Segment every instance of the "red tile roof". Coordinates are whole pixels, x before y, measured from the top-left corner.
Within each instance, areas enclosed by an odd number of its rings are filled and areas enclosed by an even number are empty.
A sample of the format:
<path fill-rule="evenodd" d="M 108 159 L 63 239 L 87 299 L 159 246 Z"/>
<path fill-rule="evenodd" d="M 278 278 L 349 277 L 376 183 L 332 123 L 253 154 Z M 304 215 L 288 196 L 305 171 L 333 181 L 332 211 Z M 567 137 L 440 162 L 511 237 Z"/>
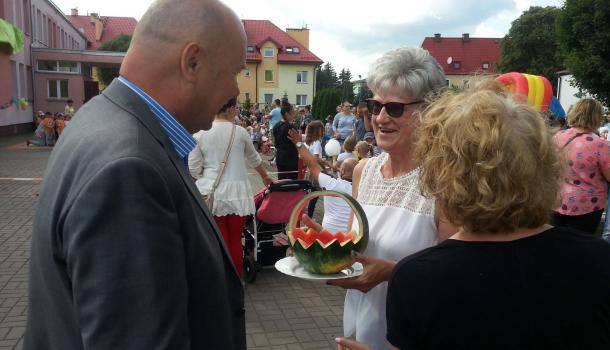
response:
<path fill-rule="evenodd" d="M 279 49 L 279 53 L 277 57 L 279 63 L 299 63 L 322 64 L 323 61 L 284 31 L 275 25 L 271 21 L 265 20 L 242 20 L 247 36 L 247 46 L 252 46 L 256 47 L 255 52 L 247 52 L 247 62 L 260 62 L 262 58 L 259 50 L 265 42 L 272 41 Z M 295 54 L 286 52 L 286 47 L 297 47 L 301 50 L 299 54 Z"/>
<path fill-rule="evenodd" d="M 75 27 L 79 29 L 83 28 L 84 35 L 86 36 L 89 43 L 88 50 L 96 50 L 103 43 L 113 39 L 122 34 L 132 35 L 135 29 L 137 22 L 135 18 L 127 17 L 121 17 L 99 16 L 100 20 L 104 23 L 104 29 L 102 35 L 101 40 L 97 41 L 95 35 L 95 26 L 92 22 L 90 16 L 74 16 L 68 15 L 66 16 Z"/>
<path fill-rule="evenodd" d="M 500 38 L 470 38 L 464 41 L 462 37 L 441 37 L 440 40 L 433 37 L 426 37 L 422 43 L 421 47 L 429 51 L 442 67 L 447 75 L 466 75 L 492 73 L 496 73 L 496 66 L 501 57 Z M 483 69 L 483 63 L 489 63 L 489 69 Z M 456 62 L 460 62 L 460 67 L 456 68 Z"/>

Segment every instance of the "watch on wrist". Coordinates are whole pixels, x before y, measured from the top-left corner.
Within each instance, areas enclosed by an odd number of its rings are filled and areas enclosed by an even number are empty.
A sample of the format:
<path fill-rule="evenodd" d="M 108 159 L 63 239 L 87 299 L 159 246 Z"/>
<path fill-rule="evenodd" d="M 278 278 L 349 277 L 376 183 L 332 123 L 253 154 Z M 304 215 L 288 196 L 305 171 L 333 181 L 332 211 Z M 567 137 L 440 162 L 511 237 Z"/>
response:
<path fill-rule="evenodd" d="M 303 146 L 303 142 L 299 142 L 301 141 L 298 142 L 294 145 L 298 148 L 302 147 Z"/>

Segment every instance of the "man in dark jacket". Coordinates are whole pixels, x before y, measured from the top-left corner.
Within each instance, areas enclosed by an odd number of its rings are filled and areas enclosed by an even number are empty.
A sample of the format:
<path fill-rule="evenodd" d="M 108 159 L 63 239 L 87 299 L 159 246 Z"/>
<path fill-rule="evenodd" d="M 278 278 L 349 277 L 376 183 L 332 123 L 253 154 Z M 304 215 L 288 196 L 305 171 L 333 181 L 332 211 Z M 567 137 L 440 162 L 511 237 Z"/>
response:
<path fill-rule="evenodd" d="M 246 349 L 243 286 L 212 219 L 189 175 L 184 159 L 196 143 L 189 133 L 210 128 L 215 114 L 225 102 L 239 93 L 235 78 L 245 65 L 245 34 L 239 18 L 229 9 L 215 0 L 157 0 L 147 11 L 136 28 L 130 48 L 121 66 L 120 75 L 105 91 L 80 109 L 51 156 L 41 191 L 33 229 L 31 254 L 28 317 L 24 349 Z"/>

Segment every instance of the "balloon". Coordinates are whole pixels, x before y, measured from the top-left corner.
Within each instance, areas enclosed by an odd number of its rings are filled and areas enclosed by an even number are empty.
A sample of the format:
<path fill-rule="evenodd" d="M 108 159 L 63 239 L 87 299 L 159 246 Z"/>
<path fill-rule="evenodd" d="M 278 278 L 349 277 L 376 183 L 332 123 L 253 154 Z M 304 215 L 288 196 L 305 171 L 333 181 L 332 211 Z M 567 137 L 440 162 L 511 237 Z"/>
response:
<path fill-rule="evenodd" d="M 510 72 L 499 76 L 494 79 L 504 85 L 507 90 L 513 93 L 527 98 L 527 101 L 539 111 L 548 111 L 553 95 L 552 85 L 546 77 L 514 72 Z"/>
<path fill-rule="evenodd" d="M 339 154 L 341 150 L 341 146 L 339 142 L 335 139 L 331 139 L 326 143 L 325 148 L 325 152 L 328 156 L 333 157 L 339 155 Z"/>

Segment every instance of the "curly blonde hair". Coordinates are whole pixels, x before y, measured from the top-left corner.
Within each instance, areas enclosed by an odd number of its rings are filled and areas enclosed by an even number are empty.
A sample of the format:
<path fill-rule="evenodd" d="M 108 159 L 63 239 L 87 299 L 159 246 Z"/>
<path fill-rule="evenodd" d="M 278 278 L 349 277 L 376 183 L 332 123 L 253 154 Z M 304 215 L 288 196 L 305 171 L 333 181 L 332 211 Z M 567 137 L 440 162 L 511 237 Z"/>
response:
<path fill-rule="evenodd" d="M 603 107 L 601 103 L 591 98 L 586 98 L 578 101 L 570 111 L 568 114 L 567 120 L 570 127 L 582 129 L 586 132 L 591 133 L 595 132 L 601 125 L 603 118 Z"/>
<path fill-rule="evenodd" d="M 533 107 L 517 101 L 507 93 L 496 89 L 488 83 L 484 87 L 460 93 L 447 93 L 424 111 L 415 152 L 421 167 L 421 184 L 423 193 L 434 197 L 439 208 L 448 221 L 473 233 L 510 233 L 522 228 L 535 228 L 549 222 L 551 210 L 556 201 L 564 169 L 561 157 L 541 116 Z"/>

